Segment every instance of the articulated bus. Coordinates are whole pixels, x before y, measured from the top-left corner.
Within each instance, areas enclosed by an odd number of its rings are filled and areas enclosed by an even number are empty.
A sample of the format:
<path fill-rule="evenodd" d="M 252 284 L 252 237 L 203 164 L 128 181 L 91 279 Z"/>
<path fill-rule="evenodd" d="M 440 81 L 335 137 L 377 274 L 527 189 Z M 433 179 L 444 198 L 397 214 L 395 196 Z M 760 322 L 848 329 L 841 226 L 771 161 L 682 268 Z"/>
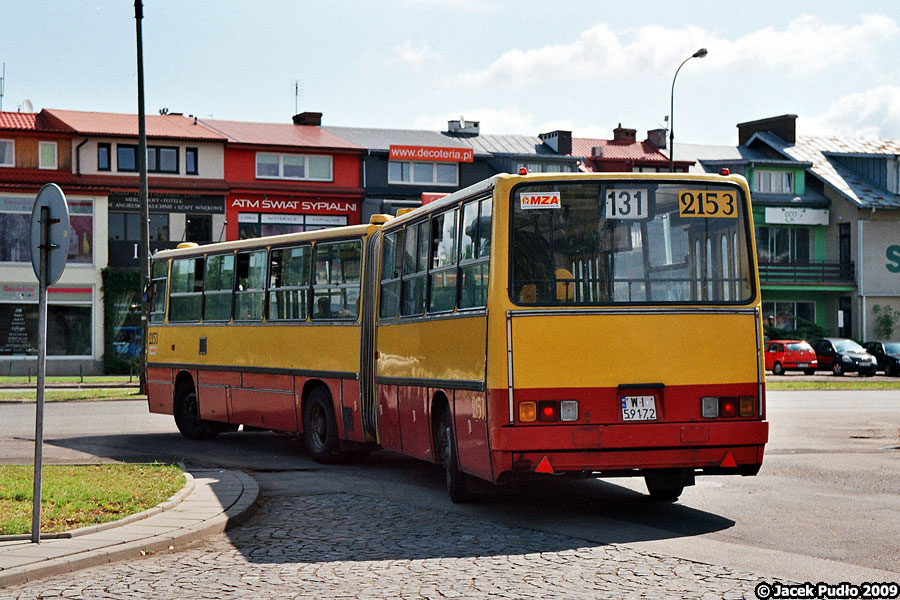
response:
<path fill-rule="evenodd" d="M 498 175 L 400 216 L 375 215 L 369 224 L 161 251 L 153 258 L 147 376 L 150 412 L 173 414 L 180 432 L 188 438 L 207 438 L 242 426 L 302 434 L 312 459 L 326 463 L 345 453 L 381 448 L 442 465 L 452 501 L 471 500 L 474 478 L 502 484 L 524 478 L 642 476 L 652 498 L 674 501 L 697 475 L 757 474 L 767 439 L 759 289 L 749 190 L 741 175 L 619 174 Z"/>

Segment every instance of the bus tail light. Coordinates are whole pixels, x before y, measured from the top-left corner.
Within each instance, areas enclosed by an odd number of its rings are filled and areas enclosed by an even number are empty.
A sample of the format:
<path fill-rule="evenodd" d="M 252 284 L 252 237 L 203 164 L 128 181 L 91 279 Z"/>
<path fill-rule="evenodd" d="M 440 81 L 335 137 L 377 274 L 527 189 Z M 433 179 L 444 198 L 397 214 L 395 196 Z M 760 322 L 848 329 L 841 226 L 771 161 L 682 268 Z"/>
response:
<path fill-rule="evenodd" d="M 701 416 L 704 418 L 713 418 L 754 417 L 756 414 L 756 398 L 752 396 L 742 396 L 738 398 L 734 397 L 705 397 L 701 398 Z"/>
<path fill-rule="evenodd" d="M 554 422 L 559 421 L 560 411 L 560 406 L 558 401 L 551 401 L 542 401 L 538 403 L 538 419 L 542 422 Z"/>
<path fill-rule="evenodd" d="M 560 404 L 560 419 L 565 422 L 577 421 L 579 412 L 577 400 L 563 400 Z"/>
<path fill-rule="evenodd" d="M 537 418 L 537 407 L 535 402 L 519 402 L 519 421 L 528 423 L 535 422 Z"/>

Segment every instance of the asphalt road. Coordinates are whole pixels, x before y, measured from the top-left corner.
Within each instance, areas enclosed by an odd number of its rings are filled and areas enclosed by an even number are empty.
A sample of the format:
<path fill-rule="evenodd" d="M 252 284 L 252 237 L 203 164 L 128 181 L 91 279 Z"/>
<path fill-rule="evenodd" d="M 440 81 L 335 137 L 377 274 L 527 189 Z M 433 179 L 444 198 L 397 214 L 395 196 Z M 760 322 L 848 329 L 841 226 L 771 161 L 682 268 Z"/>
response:
<path fill-rule="evenodd" d="M 596 480 L 525 487 L 470 506 L 451 506 L 442 488 L 442 479 L 434 467 L 387 452 L 374 453 L 365 463 L 320 466 L 308 459 L 299 444 L 287 437 L 263 432 L 240 432 L 204 442 L 189 442 L 178 435 L 171 417 L 148 414 L 144 402 L 54 403 L 46 405 L 44 462 L 93 462 L 99 460 L 183 460 L 191 466 L 245 468 L 260 482 L 264 494 L 271 498 L 318 490 L 325 494 L 342 492 L 362 494 L 407 506 L 412 516 L 423 511 L 444 511 L 505 525 L 591 540 L 775 577 L 827 582 L 900 579 L 900 391 L 844 392 L 769 392 L 768 410 L 771 432 L 763 469 L 757 478 L 721 477 L 698 478 L 698 485 L 687 489 L 676 505 L 649 503 L 641 479 Z M 29 463 L 33 458 L 33 404 L 0 404 L 0 463 Z"/>

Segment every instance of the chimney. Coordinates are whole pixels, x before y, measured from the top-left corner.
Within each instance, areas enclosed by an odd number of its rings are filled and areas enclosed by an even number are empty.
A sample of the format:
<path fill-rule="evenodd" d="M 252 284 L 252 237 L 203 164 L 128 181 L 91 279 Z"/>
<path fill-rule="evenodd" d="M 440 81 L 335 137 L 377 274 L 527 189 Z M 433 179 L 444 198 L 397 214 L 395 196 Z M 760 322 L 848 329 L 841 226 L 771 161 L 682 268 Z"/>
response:
<path fill-rule="evenodd" d="M 302 112 L 292 117 L 293 123 L 295 125 L 321 126 L 322 112 Z"/>
<path fill-rule="evenodd" d="M 619 122 L 619 126 L 613 130 L 614 136 L 613 141 L 617 143 L 636 143 L 636 129 L 631 129 L 623 128 Z"/>
<path fill-rule="evenodd" d="M 480 121 L 467 121 L 462 117 L 458 120 L 452 120 L 448 121 L 448 129 L 446 133 L 449 135 L 460 137 L 475 137 L 479 135 L 480 131 Z"/>
<path fill-rule="evenodd" d="M 572 153 L 572 131 L 557 130 L 551 132 L 539 134 L 539 137 L 546 145 L 559 154 L 568 155 Z"/>
<path fill-rule="evenodd" d="M 796 144 L 796 123 L 797 115 L 793 114 L 786 114 L 778 116 L 738 124 L 739 136 L 739 145 L 745 145 L 748 140 L 756 133 L 763 132 L 769 132 L 776 135 L 789 144 Z"/>
<path fill-rule="evenodd" d="M 660 129 L 648 130 L 647 137 L 647 141 L 655 145 L 659 149 L 666 149 L 666 139 L 667 131 L 663 128 L 658 128 Z"/>

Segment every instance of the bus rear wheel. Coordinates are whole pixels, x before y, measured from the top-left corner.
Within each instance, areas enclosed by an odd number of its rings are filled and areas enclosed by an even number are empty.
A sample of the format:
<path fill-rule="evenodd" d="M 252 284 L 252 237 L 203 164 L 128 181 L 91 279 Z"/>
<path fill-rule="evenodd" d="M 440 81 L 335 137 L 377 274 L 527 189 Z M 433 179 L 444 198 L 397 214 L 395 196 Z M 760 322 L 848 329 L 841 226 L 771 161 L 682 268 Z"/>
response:
<path fill-rule="evenodd" d="M 469 476 L 459 469 L 458 456 L 451 421 L 449 409 L 444 408 L 435 428 L 438 463 L 444 467 L 447 492 L 453 503 L 466 503 L 474 500 L 474 496 L 469 492 L 468 485 Z"/>
<path fill-rule="evenodd" d="M 339 445 L 336 420 L 329 393 L 325 387 L 317 387 L 312 390 L 304 403 L 303 414 L 304 437 L 308 451 L 312 459 L 320 463 L 330 463 L 335 461 Z"/>
<path fill-rule="evenodd" d="M 645 476 L 645 483 L 649 494 L 652 500 L 662 502 L 673 502 L 677 501 L 683 491 L 685 486 L 676 480 L 668 477 L 651 475 Z"/>
<path fill-rule="evenodd" d="M 221 431 L 217 424 L 200 419 L 197 396 L 193 389 L 189 389 L 182 392 L 175 400 L 173 410 L 175 422 L 178 429 L 183 436 L 192 440 L 199 440 L 212 439 Z"/>

